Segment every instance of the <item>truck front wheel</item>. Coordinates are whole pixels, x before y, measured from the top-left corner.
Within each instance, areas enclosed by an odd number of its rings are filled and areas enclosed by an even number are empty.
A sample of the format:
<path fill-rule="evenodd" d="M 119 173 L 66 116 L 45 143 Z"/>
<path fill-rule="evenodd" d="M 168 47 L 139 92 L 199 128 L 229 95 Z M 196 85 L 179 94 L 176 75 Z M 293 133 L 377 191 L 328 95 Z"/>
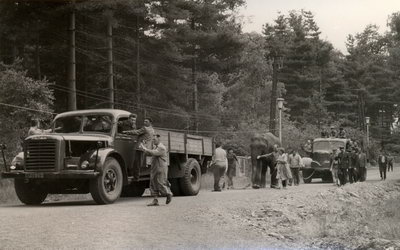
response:
<path fill-rule="evenodd" d="M 200 190 L 201 184 L 201 171 L 200 166 L 197 160 L 190 157 L 184 166 L 184 176 L 178 180 L 180 184 L 182 194 L 188 196 L 190 196 L 197 195 Z"/>
<path fill-rule="evenodd" d="M 122 171 L 120 165 L 116 159 L 110 157 L 105 160 L 102 172 L 97 178 L 90 181 L 90 192 L 94 200 L 98 204 L 110 204 L 116 201 L 120 196 L 122 191 L 123 181 L 123 176 Z"/>
<path fill-rule="evenodd" d="M 20 201 L 27 205 L 38 205 L 42 203 L 46 198 L 48 193 L 44 190 L 44 188 L 37 183 L 31 181 L 27 182 L 26 183 L 24 179 L 15 179 L 14 181 L 14 185 L 17 196 L 18 197 Z"/>

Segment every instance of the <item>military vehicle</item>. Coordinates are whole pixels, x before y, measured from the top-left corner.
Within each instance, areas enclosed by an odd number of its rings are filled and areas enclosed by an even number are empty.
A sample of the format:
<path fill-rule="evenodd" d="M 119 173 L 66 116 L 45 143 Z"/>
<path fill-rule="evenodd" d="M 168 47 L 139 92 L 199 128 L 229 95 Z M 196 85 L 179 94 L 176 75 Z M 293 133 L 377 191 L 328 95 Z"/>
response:
<path fill-rule="evenodd" d="M 90 193 L 97 204 L 107 204 L 115 202 L 120 196 L 141 196 L 149 186 L 150 170 L 149 166 L 150 162 L 149 157 L 140 164 L 140 181 L 133 181 L 132 171 L 134 160 L 138 142 L 137 137 L 122 133 L 124 129 L 122 124 L 128 120 L 131 113 L 127 111 L 112 109 L 97 109 L 95 110 L 84 110 L 67 112 L 59 114 L 54 119 L 51 132 L 27 137 L 24 142 L 24 150 L 13 161 L 2 174 L 2 178 L 14 178 L 15 190 L 18 197 L 24 204 L 41 204 L 46 198 L 48 194 L 59 194 Z M 207 162 L 211 160 L 214 147 L 212 138 L 171 131 L 164 129 L 155 129 L 155 132 L 161 135 L 161 142 L 167 147 L 169 168 L 168 177 L 172 185 L 171 189 L 175 195 L 197 195 L 200 189 L 201 181 L 201 175 L 207 171 Z"/>

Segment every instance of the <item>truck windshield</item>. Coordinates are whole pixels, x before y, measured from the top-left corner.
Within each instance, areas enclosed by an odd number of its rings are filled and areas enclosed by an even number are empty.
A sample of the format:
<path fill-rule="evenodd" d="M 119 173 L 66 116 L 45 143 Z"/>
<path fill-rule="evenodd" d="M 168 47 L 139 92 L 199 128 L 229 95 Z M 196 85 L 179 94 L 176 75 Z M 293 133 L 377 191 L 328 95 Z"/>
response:
<path fill-rule="evenodd" d="M 86 116 L 70 116 L 58 118 L 55 122 L 54 129 L 54 133 L 79 133 L 83 126 L 83 132 L 110 133 L 112 128 L 112 117 L 109 115 L 88 115 Z"/>
<path fill-rule="evenodd" d="M 80 130 L 82 122 L 82 117 L 80 116 L 69 116 L 67 117 L 63 117 L 59 118 L 55 121 L 54 130 L 55 133 L 78 133 Z"/>
<path fill-rule="evenodd" d="M 313 147 L 313 151 L 331 151 L 335 148 L 339 150 L 339 147 L 344 147 L 345 145 L 345 143 L 341 141 L 316 141 L 318 142 L 314 142 Z"/>

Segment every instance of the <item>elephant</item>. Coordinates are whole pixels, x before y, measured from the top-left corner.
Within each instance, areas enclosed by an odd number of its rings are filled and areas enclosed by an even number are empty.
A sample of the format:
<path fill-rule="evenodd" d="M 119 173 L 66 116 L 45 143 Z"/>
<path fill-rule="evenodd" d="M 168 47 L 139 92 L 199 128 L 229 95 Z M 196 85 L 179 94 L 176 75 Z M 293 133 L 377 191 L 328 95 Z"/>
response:
<path fill-rule="evenodd" d="M 251 138 L 251 142 L 250 147 L 251 154 L 252 172 L 251 177 L 252 187 L 256 189 L 261 187 L 262 188 L 266 188 L 266 173 L 269 166 L 271 178 L 271 188 L 275 188 L 278 184 L 276 166 L 276 160 L 273 155 L 259 159 L 257 159 L 257 156 L 268 154 L 273 152 L 274 144 L 280 146 L 279 140 L 276 136 L 271 133 L 267 133 L 263 135 L 256 135 Z"/>

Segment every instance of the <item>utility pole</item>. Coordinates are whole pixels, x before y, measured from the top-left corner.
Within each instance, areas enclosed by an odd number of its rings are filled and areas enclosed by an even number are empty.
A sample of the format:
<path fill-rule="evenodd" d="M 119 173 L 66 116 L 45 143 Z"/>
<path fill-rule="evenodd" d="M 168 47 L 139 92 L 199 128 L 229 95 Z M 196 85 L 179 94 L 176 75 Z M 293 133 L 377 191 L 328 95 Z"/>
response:
<path fill-rule="evenodd" d="M 68 110 L 75 110 L 77 109 L 76 100 L 76 68 L 75 39 L 75 0 L 73 0 L 72 3 L 72 10 L 70 16 L 70 29 L 69 27 L 70 35 L 70 60 L 69 64 L 68 83 L 69 90 L 68 97 Z"/>
<path fill-rule="evenodd" d="M 137 12 L 136 17 L 136 78 L 137 96 L 137 102 L 139 106 L 141 102 L 141 92 L 140 73 L 140 36 L 139 19 L 139 15 Z"/>
<path fill-rule="evenodd" d="M 108 79 L 109 99 L 109 107 L 114 110 L 114 92 L 113 63 L 113 42 L 112 33 L 113 29 L 112 24 L 112 12 L 111 10 L 108 14 L 107 25 L 107 36 L 108 64 Z"/>

